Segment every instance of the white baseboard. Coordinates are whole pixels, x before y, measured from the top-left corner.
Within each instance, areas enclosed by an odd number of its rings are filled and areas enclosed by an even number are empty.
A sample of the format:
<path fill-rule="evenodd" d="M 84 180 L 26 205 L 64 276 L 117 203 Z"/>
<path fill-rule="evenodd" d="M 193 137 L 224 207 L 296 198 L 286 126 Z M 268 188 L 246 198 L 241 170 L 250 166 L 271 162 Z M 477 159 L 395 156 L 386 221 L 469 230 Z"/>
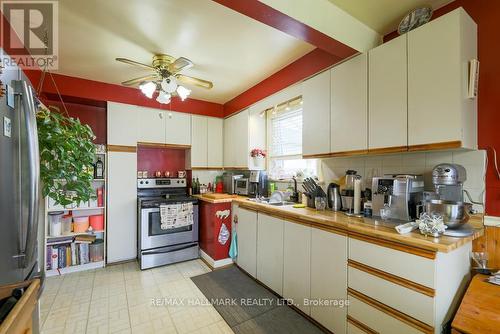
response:
<path fill-rule="evenodd" d="M 229 265 L 233 263 L 233 260 L 230 258 L 223 259 L 219 260 L 215 260 L 212 258 L 206 253 L 201 249 L 200 250 L 200 256 L 214 269 Z"/>

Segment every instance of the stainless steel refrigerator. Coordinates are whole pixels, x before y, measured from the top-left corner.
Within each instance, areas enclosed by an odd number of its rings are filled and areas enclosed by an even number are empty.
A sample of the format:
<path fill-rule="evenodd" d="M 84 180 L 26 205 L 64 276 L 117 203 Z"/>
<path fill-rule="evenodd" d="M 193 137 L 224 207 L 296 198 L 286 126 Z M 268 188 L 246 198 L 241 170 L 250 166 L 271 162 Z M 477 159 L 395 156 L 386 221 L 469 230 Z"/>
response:
<path fill-rule="evenodd" d="M 19 68 L 11 66 L 4 66 L 0 78 L 6 89 L 5 96 L 0 97 L 0 242 L 0 286 L 23 281 L 38 276 L 43 269 L 43 261 L 39 266 L 38 253 L 39 199 L 39 162 L 38 139 L 35 114 L 38 101 L 29 80 Z M 0 53 L 4 59 L 4 51 L 0 48 Z"/>

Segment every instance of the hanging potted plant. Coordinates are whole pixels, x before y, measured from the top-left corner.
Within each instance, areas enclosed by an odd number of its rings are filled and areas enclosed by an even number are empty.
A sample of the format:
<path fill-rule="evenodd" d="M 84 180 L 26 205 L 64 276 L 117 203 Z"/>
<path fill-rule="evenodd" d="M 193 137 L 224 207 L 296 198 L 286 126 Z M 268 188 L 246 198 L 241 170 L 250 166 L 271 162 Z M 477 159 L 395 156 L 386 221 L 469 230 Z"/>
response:
<path fill-rule="evenodd" d="M 256 148 L 252 150 L 251 150 L 250 154 L 254 161 L 254 166 L 257 168 L 264 168 L 265 166 L 265 158 L 267 154 L 266 151 L 261 149 Z"/>
<path fill-rule="evenodd" d="M 37 121 L 40 157 L 40 176 L 43 196 L 53 199 L 56 205 L 69 206 L 87 202 L 95 197 L 95 191 L 92 186 L 93 176 L 93 164 L 95 157 L 94 134 L 89 126 L 81 123 L 79 119 L 75 119 L 61 114 L 56 107 L 49 107 L 56 110 L 54 111 L 42 105 L 37 112 Z"/>

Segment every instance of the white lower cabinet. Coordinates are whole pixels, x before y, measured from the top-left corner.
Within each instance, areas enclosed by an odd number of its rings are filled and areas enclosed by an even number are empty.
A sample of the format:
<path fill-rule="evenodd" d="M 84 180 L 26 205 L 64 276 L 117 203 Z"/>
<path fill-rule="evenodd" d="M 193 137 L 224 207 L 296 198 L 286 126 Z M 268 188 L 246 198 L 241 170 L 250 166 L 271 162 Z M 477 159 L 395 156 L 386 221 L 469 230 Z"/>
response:
<path fill-rule="evenodd" d="M 240 267 L 253 277 L 256 277 L 257 253 L 257 212 L 239 208 L 235 210 L 237 217 L 238 250 L 237 263 L 239 267 Z"/>
<path fill-rule="evenodd" d="M 283 236 L 284 222 L 277 218 L 260 213 L 258 213 L 257 236 L 257 279 L 274 291 L 280 295 L 283 295 Z"/>
<path fill-rule="evenodd" d="M 311 254 L 310 277 L 310 284 L 311 288 L 310 295 L 311 302 L 326 300 L 337 300 L 343 303 L 347 298 L 347 237 L 336 233 L 315 228 L 311 229 Z M 346 322 L 347 306 L 341 307 L 334 304 L 329 306 L 313 305 L 310 311 L 310 316 L 329 330 L 335 333 L 346 333 Z"/>
<path fill-rule="evenodd" d="M 305 313 L 310 315 L 309 298 L 310 300 L 310 277 L 311 255 L 311 228 L 310 226 L 289 222 L 284 222 L 284 248 L 283 285 L 283 297 L 287 298 L 292 300 L 295 306 Z"/>
<path fill-rule="evenodd" d="M 134 152 L 108 152 L 108 190 L 107 199 L 108 203 L 107 224 L 107 262 L 110 263 L 133 259 L 137 257 L 137 186 L 136 182 L 137 166 L 137 154 Z"/>

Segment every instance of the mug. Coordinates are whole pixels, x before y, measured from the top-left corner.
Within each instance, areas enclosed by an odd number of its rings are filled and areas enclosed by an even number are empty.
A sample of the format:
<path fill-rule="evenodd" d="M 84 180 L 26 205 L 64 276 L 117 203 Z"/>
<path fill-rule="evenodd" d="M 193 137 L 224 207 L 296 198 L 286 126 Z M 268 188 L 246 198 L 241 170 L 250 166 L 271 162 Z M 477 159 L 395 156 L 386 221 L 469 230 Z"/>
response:
<path fill-rule="evenodd" d="M 162 172 L 160 171 L 156 171 L 155 173 L 155 177 L 160 178 L 162 176 Z"/>
<path fill-rule="evenodd" d="M 178 178 L 185 178 L 186 176 L 186 171 L 178 171 Z"/>

